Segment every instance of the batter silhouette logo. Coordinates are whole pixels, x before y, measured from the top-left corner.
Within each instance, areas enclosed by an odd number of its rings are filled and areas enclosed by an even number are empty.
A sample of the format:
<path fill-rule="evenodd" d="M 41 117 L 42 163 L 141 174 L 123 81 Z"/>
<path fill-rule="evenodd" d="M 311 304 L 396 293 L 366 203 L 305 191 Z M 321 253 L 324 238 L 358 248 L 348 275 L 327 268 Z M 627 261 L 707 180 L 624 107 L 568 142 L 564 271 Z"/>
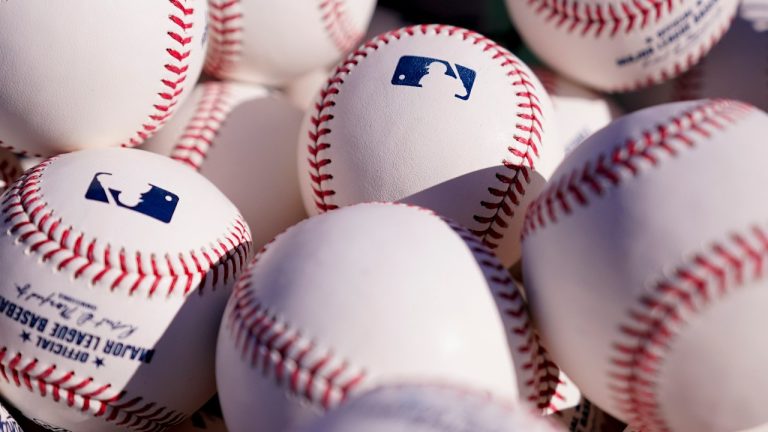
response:
<path fill-rule="evenodd" d="M 145 215 L 165 223 L 170 223 L 179 201 L 178 195 L 157 186 L 147 183 L 135 184 L 135 182 L 123 179 L 106 172 L 100 172 L 95 174 L 86 193 L 85 198 L 89 200 L 101 202 L 119 207 Z"/>
<path fill-rule="evenodd" d="M 398 63 L 391 82 L 394 86 L 407 86 L 427 89 L 431 91 L 452 95 L 460 100 L 467 101 L 470 97 L 476 77 L 476 72 L 470 68 L 443 60 L 434 58 L 415 56 L 402 56 Z"/>

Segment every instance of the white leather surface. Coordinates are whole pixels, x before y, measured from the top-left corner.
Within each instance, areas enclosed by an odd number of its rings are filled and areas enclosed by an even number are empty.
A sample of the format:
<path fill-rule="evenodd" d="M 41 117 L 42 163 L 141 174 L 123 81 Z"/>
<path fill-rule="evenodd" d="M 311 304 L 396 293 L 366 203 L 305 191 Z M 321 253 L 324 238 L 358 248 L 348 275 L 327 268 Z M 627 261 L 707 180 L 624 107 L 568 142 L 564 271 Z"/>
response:
<path fill-rule="evenodd" d="M 685 135 L 693 139 L 693 147 L 686 147 L 683 140 L 669 137 L 669 144 L 678 152 L 675 158 L 655 146 L 649 153 L 659 161 L 653 166 L 647 159 L 635 158 L 636 177 L 627 169 L 615 169 L 621 179 L 618 186 L 611 186 L 603 176 L 597 179 L 604 188 L 602 196 L 594 195 L 585 185 L 582 189 L 590 204 L 579 206 L 570 194 L 566 198 L 572 207 L 570 215 L 557 210 L 557 220 L 531 232 L 524 242 L 524 275 L 531 305 L 552 356 L 588 398 L 621 420 L 637 422 L 618 405 L 615 377 L 627 372 L 615 360 L 617 342 L 634 343 L 622 330 L 632 321 L 630 311 L 644 310 L 640 298 L 654 292 L 656 283 L 674 276 L 676 268 L 711 249 L 714 242 L 721 242 L 731 250 L 735 249 L 729 235 L 750 231 L 750 226 L 764 224 L 768 206 L 760 197 L 766 177 L 763 161 L 768 150 L 757 137 L 768 134 L 768 116 L 757 109 L 731 123 L 722 117 L 700 122 L 703 134 L 689 128 Z M 661 416 L 672 431 L 699 431 L 746 430 L 768 422 L 761 397 L 754 390 L 768 384 L 768 377 L 762 372 L 768 353 L 761 345 L 750 342 L 756 329 L 764 325 L 765 282 L 745 276 L 745 285 L 702 306 L 699 314 L 684 312 L 680 322 L 668 322 L 675 335 L 666 352 L 657 351 L 659 372 L 652 393 L 664 411 Z M 593 168 L 599 155 L 607 155 L 630 140 L 658 140 L 658 125 L 670 124 L 670 119 L 705 103 L 700 101 L 665 105 L 630 114 L 597 133 L 569 155 L 553 176 L 553 186 L 590 163 Z M 705 272 L 693 267 L 693 273 L 712 283 Z M 712 262 L 727 269 L 731 268 L 719 258 L 713 257 Z M 663 318 L 663 309 L 647 312 Z"/>
<path fill-rule="evenodd" d="M 35 232 L 17 216 L 3 218 L 0 240 L 0 308 L 0 343 L 5 353 L 0 362 L 8 376 L 22 369 L 33 377 L 34 387 L 18 386 L 11 380 L 0 380 L 0 394 L 24 413 L 39 422 L 78 431 L 92 432 L 125 430 L 117 424 L 126 419 L 140 427 L 153 427 L 153 422 L 179 420 L 195 411 L 215 393 L 213 354 L 218 323 L 228 294 L 240 267 L 228 263 L 226 280 L 223 266 L 216 273 L 200 274 L 207 263 L 205 254 L 218 261 L 215 250 L 232 249 L 245 240 L 229 233 L 237 216 L 237 210 L 208 180 L 168 159 L 145 151 L 126 149 L 96 149 L 62 155 L 39 173 L 39 198 L 31 199 L 26 188 L 23 203 L 34 224 L 43 227 Z M 178 196 L 177 205 L 168 224 L 116 202 L 131 206 L 131 192 L 147 190 L 147 184 L 156 185 Z M 106 203 L 87 198 L 90 180 L 99 172 L 112 173 L 101 178 L 102 188 L 121 192 Z M 94 416 L 102 407 L 99 401 L 107 401 L 125 391 L 125 397 L 117 397 L 101 416 Z M 53 385 L 72 390 L 55 399 Z M 127 417 L 126 411 L 136 411 L 140 417 Z M 143 409 L 148 403 L 157 412 Z M 113 415 L 112 409 L 127 404 Z M 121 182 L 110 182 L 121 174 Z M 151 199 L 146 193 L 140 202 Z"/>
<path fill-rule="evenodd" d="M 692 69 L 679 77 L 659 85 L 640 91 L 621 95 L 621 101 L 633 110 L 668 102 L 703 98 L 724 97 L 741 100 L 752 104 L 764 110 L 768 109 L 768 80 L 765 73 L 768 68 L 768 55 L 762 55 L 768 48 L 768 0 L 744 0 L 740 6 L 736 17 L 730 29 L 706 57 Z"/>
<path fill-rule="evenodd" d="M 349 50 L 353 49 L 364 34 L 373 13 L 375 0 L 286 0 L 276 1 L 264 0 L 211 0 L 211 12 L 225 18 L 237 16 L 241 18 L 227 20 L 226 28 L 235 31 L 221 37 L 220 41 L 237 40 L 237 45 L 218 43 L 216 31 L 212 34 L 207 71 L 223 78 L 272 85 L 284 84 L 315 69 L 330 66 Z M 211 67 L 213 57 L 218 59 L 220 51 L 227 51 L 234 47 L 237 53 L 225 68 Z"/>
<path fill-rule="evenodd" d="M 485 239 L 499 244 L 495 251 L 505 265 L 510 266 L 520 258 L 519 229 L 527 203 L 541 188 L 563 156 L 556 137 L 556 128 L 549 99 L 539 82 L 528 67 L 515 58 L 508 63 L 490 41 L 478 41 L 479 35 L 466 37 L 461 29 L 437 31 L 437 26 L 413 27 L 413 36 L 402 30 L 398 39 L 389 36 L 388 43 L 377 41 L 349 66 L 350 72 L 339 75 L 338 94 L 329 94 L 323 102 L 328 105 L 322 112 L 307 111 L 299 138 L 299 171 L 305 206 L 311 214 L 318 213 L 316 188 L 312 175 L 332 175 L 322 185 L 323 190 L 334 193 L 324 198 L 327 204 L 342 206 L 369 201 L 401 201 L 429 208 L 454 219 L 469 228 L 483 232 L 498 231 L 499 239 L 484 234 Z M 440 72 L 426 74 L 421 80 L 432 79 L 435 85 L 411 86 L 393 84 L 397 68 L 405 55 L 436 59 L 474 70 L 476 75 L 468 100 L 458 99 L 466 89 L 458 78 L 441 77 Z M 513 205 L 511 195 L 515 188 L 499 180 L 498 175 L 521 180 L 525 193 L 515 193 L 520 205 Z M 317 142 L 331 145 L 315 157 L 309 153 L 315 143 L 310 134 L 316 131 L 328 131 Z M 534 167 L 527 185 L 519 168 L 511 169 L 502 164 L 506 160 L 517 166 Z M 482 202 L 498 203 L 503 201 L 511 214 L 484 206 Z M 537 155 L 515 136 L 533 140 L 538 150 Z M 314 159 L 331 161 L 317 170 L 312 168 L 309 161 Z M 333 117 L 315 126 L 311 121 L 328 115 Z M 478 221 L 474 216 L 494 218 L 493 222 Z M 525 131 L 532 124 L 536 125 L 536 134 Z M 531 99 L 537 100 L 538 109 L 529 107 Z M 502 196 L 494 195 L 489 188 L 501 191 Z M 517 84 L 525 77 L 525 85 Z M 528 118 L 533 112 L 535 121 Z M 529 161 L 522 154 L 532 156 Z"/>
<path fill-rule="evenodd" d="M 490 395 L 473 389 L 457 387 L 447 384 L 409 383 L 384 386 L 367 392 L 348 402 L 307 428 L 303 432 L 477 432 L 555 432 L 566 430 L 528 412 L 529 406 L 495 398 Z"/>
<path fill-rule="evenodd" d="M 565 75 L 598 90 L 617 91 L 644 84 L 650 79 L 658 82 L 691 68 L 687 59 L 699 57 L 725 28 L 736 10 L 738 0 L 684 0 L 669 2 L 659 2 L 648 0 L 628 1 L 578 0 L 570 2 L 567 8 L 560 7 L 560 3 L 547 0 L 506 0 L 515 27 L 535 54 L 553 68 Z M 616 24 L 620 30 L 611 35 Z M 598 36 L 601 19 L 604 25 Z"/>
<path fill-rule="evenodd" d="M 174 99 L 180 103 L 192 89 L 202 67 L 206 46 L 203 36 L 206 26 L 207 4 L 206 0 L 184 0 L 179 3 L 187 10 L 187 16 L 170 0 L 137 0 L 118 2 L 24 0 L 0 2 L 0 132 L 0 147 L 12 147 L 16 150 L 45 156 L 79 149 L 121 145 L 140 139 L 138 131 L 147 132 L 142 125 L 158 126 L 162 123 L 149 117 L 160 114 L 154 105 L 169 105 L 173 101 L 162 98 L 158 94 L 181 91 Z M 172 90 L 161 80 L 179 80 L 183 75 L 187 79 Z M 185 73 L 177 75 L 170 72 L 165 65 L 188 67 Z M 179 62 L 169 54 L 168 48 L 189 54 Z M 191 39 L 184 47 L 170 36 L 169 32 Z M 190 26 L 184 30 L 172 19 L 175 15 Z"/>
<path fill-rule="evenodd" d="M 251 282 L 243 291 L 259 302 L 259 310 L 279 321 L 278 325 L 259 327 L 259 315 L 243 311 L 254 326 L 251 333 L 230 324 L 237 302 L 234 295 L 228 306 L 220 332 L 216 365 L 220 399 L 227 424 L 232 431 L 248 431 L 254 424 L 266 430 L 293 431 L 322 412 L 320 399 L 325 392 L 325 380 L 340 364 L 348 365 L 336 380 L 340 385 L 363 369 L 366 378 L 353 392 L 397 379 L 448 380 L 482 388 L 512 399 L 532 393 L 521 377 L 531 372 L 522 370 L 524 358 L 534 353 L 517 352 L 527 339 L 505 330 L 517 326 L 502 319 L 492 293 L 502 286 L 493 283 L 467 244 L 442 220 L 421 209 L 389 204 L 363 204 L 316 216 L 289 229 L 268 246 L 243 282 Z M 313 372 L 318 380 L 305 398 L 308 369 L 326 354 L 330 358 Z M 265 341 L 282 348 L 282 356 L 264 349 Z M 264 365 L 265 355 L 284 366 Z M 295 376 L 295 381 L 275 378 L 276 373 Z M 304 365 L 297 373 L 291 372 L 300 359 Z M 295 383 L 297 391 L 289 391 Z"/>
<path fill-rule="evenodd" d="M 236 205 L 250 226 L 255 248 L 260 247 L 286 228 L 306 217 L 301 198 L 295 161 L 296 157 L 295 138 L 301 122 L 302 112 L 281 95 L 259 86 L 236 83 L 209 82 L 198 86 L 187 102 L 165 128 L 143 145 L 143 149 L 168 156 L 188 158 L 199 167 L 199 172 L 211 181 Z M 204 152 L 203 154 L 183 150 L 183 146 L 192 146 Z"/>
<path fill-rule="evenodd" d="M 623 111 L 610 97 L 588 89 L 544 67 L 535 67 L 534 71 L 543 84 L 551 99 L 555 114 L 560 146 L 568 154 L 596 131 L 606 126 L 614 119 L 622 115 Z"/>
<path fill-rule="evenodd" d="M 284 88 L 285 96 L 298 108 L 303 112 L 313 107 L 315 101 L 320 91 L 327 81 L 330 72 L 324 68 L 320 68 L 312 71 L 287 84 Z"/>

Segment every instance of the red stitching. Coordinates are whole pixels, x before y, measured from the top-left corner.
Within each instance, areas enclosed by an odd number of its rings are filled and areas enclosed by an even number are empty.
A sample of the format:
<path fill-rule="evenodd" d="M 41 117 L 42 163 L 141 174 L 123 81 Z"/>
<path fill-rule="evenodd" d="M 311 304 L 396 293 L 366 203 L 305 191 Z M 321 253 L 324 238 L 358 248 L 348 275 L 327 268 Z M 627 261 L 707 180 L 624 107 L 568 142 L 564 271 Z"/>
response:
<path fill-rule="evenodd" d="M 582 36 L 588 36 L 599 37 L 604 36 L 613 37 L 622 33 L 626 34 L 636 30 L 643 29 L 656 22 L 667 14 L 672 13 L 676 5 L 675 0 L 625 0 L 600 3 L 578 0 L 527 0 L 528 6 L 533 9 L 536 14 L 545 15 L 546 21 L 554 24 L 556 28 L 564 30 L 569 33 L 578 33 Z"/>
<path fill-rule="evenodd" d="M 131 255 L 123 249 L 115 250 L 108 244 L 103 244 L 95 238 L 88 240 L 85 235 L 64 224 L 63 219 L 54 217 L 55 211 L 48 207 L 40 190 L 40 182 L 45 170 L 56 158 L 51 158 L 24 174 L 6 194 L 0 206 L 0 217 L 8 232 L 28 247 L 28 252 L 40 255 L 43 261 L 50 261 L 55 271 L 72 271 L 74 279 L 86 278 L 93 284 L 101 282 L 109 286 L 111 290 L 126 289 L 131 296 L 152 281 L 147 294 L 150 298 L 162 285 L 168 294 L 187 295 L 196 285 L 198 295 L 203 295 L 207 285 L 214 290 L 221 284 L 227 284 L 245 264 L 251 248 L 251 236 L 239 214 L 225 234 L 220 239 L 198 249 L 173 255 L 158 256 L 142 254 L 138 251 Z M 128 263 L 136 263 L 136 270 L 131 269 Z M 213 274 L 208 282 L 208 272 Z M 223 277 L 219 277 L 219 271 L 223 271 Z"/>
<path fill-rule="evenodd" d="M 278 385 L 285 385 L 292 394 L 308 402 L 315 403 L 326 409 L 334 406 L 346 399 L 347 395 L 366 380 L 366 374 L 363 369 L 352 366 L 348 361 L 337 358 L 331 351 L 320 347 L 281 319 L 258 301 L 250 287 L 250 273 L 248 272 L 241 277 L 233 292 L 234 306 L 227 322 L 228 328 L 235 340 L 235 346 L 252 367 L 260 368 L 265 375 L 271 374 Z"/>
<path fill-rule="evenodd" d="M 134 147 L 141 144 L 155 133 L 173 114 L 181 96 L 185 90 L 185 84 L 189 67 L 188 61 L 191 54 L 190 45 L 193 41 L 193 36 L 187 36 L 195 24 L 191 21 L 187 21 L 194 15 L 195 9 L 184 7 L 188 0 L 168 0 L 171 6 L 172 12 L 168 17 L 170 24 L 167 34 L 169 38 L 168 45 L 165 49 L 169 57 L 168 62 L 164 66 L 166 76 L 160 80 L 162 87 L 158 95 L 159 99 L 157 103 L 153 105 L 154 110 L 140 128 L 128 142 L 122 145 L 126 147 Z"/>
<path fill-rule="evenodd" d="M 123 391 L 112 390 L 112 384 L 97 384 L 92 377 L 77 376 L 74 371 L 60 371 L 55 364 L 48 366 L 42 366 L 36 358 L 24 357 L 21 353 L 11 354 L 9 348 L 2 346 L 0 350 L 0 375 L 7 383 L 26 389 L 43 397 L 50 397 L 56 402 L 63 403 L 84 413 L 88 412 L 94 417 L 101 417 L 105 421 L 139 431 L 161 431 L 186 419 L 183 413 L 161 406 L 154 402 L 147 402 L 141 397 L 130 397 Z"/>
<path fill-rule="evenodd" d="M 474 214 L 473 219 L 485 228 L 472 230 L 490 248 L 496 248 L 503 237 L 503 229 L 507 227 L 531 177 L 530 171 L 534 168 L 533 158 L 538 156 L 543 131 L 540 104 L 530 77 L 511 53 L 494 42 L 475 32 L 451 26 L 437 25 L 419 25 L 388 32 L 373 39 L 351 53 L 345 61 L 337 67 L 322 90 L 310 118 L 312 126 L 308 132 L 309 143 L 307 147 L 310 180 L 312 185 L 315 207 L 320 213 L 339 208 L 329 200 L 337 193 L 329 184 L 335 177 L 328 171 L 333 159 L 324 156 L 324 152 L 333 147 L 327 136 L 333 131 L 329 124 L 335 115 L 330 112 L 335 105 L 334 96 L 340 92 L 345 78 L 359 62 L 381 46 L 400 39 L 418 34 L 427 35 L 432 31 L 436 35 L 461 36 L 463 40 L 478 46 L 506 69 L 512 85 L 520 88 L 516 95 L 525 101 L 517 105 L 523 112 L 517 114 L 516 132 L 508 149 L 512 157 L 502 160 L 503 166 L 509 170 L 509 174 L 495 174 L 500 187 L 489 187 L 490 199 L 480 203 L 481 208 L 493 211 L 491 215 Z"/>
<path fill-rule="evenodd" d="M 232 100 L 231 85 L 213 82 L 202 85 L 203 94 L 198 102 L 195 114 L 188 122 L 183 133 L 174 146 L 170 154 L 171 158 L 188 165 L 196 170 L 200 170 L 219 131 L 234 106 Z"/>
<path fill-rule="evenodd" d="M 225 317 L 228 331 L 241 355 L 253 367 L 261 368 L 263 374 L 272 376 L 278 385 L 285 385 L 293 395 L 327 409 L 335 406 L 366 381 L 367 377 L 365 370 L 333 355 L 328 349 L 320 347 L 260 302 L 251 287 L 250 279 L 255 265 L 274 242 L 283 235 L 280 234 L 262 248 L 247 270 L 241 276 L 232 294 L 233 308 L 229 306 Z M 414 208 L 441 219 L 463 239 L 474 254 L 486 277 L 493 287 L 492 292 L 503 317 L 506 331 L 523 339 L 524 343 L 517 347 L 509 347 L 516 351 L 516 360 L 526 359 L 521 368 L 526 375 L 517 377 L 520 383 L 530 391 L 530 395 L 521 395 L 541 409 L 547 407 L 554 392 L 550 389 L 553 379 L 559 380 L 559 369 L 552 371 L 553 363 L 545 356 L 538 335 L 534 332 L 526 304 L 507 271 L 498 261 L 494 254 L 483 242 L 462 226 L 427 209 L 403 203 L 379 203 Z"/>
<path fill-rule="evenodd" d="M 346 53 L 356 45 L 363 35 L 359 28 L 351 21 L 345 10 L 347 6 L 345 0 L 319 0 L 319 6 L 322 20 L 327 33 L 340 53 Z"/>
<path fill-rule="evenodd" d="M 519 206 L 521 198 L 526 192 L 526 187 L 531 181 L 531 171 L 535 169 L 534 157 L 539 158 L 539 149 L 542 145 L 543 123 L 541 118 L 543 114 L 535 87 L 529 74 L 521 68 L 521 64 L 507 51 L 495 45 L 496 53 L 493 58 L 503 58 L 502 66 L 510 69 L 507 75 L 512 78 L 512 86 L 522 87 L 516 95 L 526 100 L 517 105 L 523 112 L 516 113 L 517 121 L 516 127 L 517 133 L 513 136 L 514 142 L 507 148 L 513 159 L 504 159 L 501 164 L 511 172 L 507 174 L 495 173 L 500 187 L 489 187 L 488 190 L 491 195 L 491 201 L 481 201 L 482 208 L 493 210 L 492 216 L 476 214 L 472 217 L 476 222 L 487 225 L 484 229 L 471 229 L 472 233 L 480 237 L 487 246 L 492 249 L 498 248 L 500 240 L 504 238 L 504 231 L 515 214 L 515 209 Z M 525 145 L 524 149 L 519 148 L 520 144 Z"/>
<path fill-rule="evenodd" d="M 472 231 L 449 219 L 430 211 L 425 210 L 442 220 L 460 236 L 470 248 L 484 271 L 488 280 L 495 286 L 492 291 L 502 314 L 506 321 L 504 328 L 527 341 L 523 345 L 509 348 L 516 350 L 517 358 L 526 360 L 522 367 L 529 375 L 524 377 L 518 375 L 518 379 L 530 391 L 530 395 L 520 395 L 533 406 L 543 412 L 549 409 L 556 394 L 556 389 L 560 381 L 560 369 L 549 358 L 546 350 L 543 346 L 530 318 L 530 314 L 526 303 L 513 281 L 509 272 L 498 260 L 495 255 L 483 240 L 478 238 Z"/>
<path fill-rule="evenodd" d="M 537 230 L 557 223 L 560 218 L 568 215 L 578 207 L 587 207 L 592 199 L 596 199 L 606 194 L 608 190 L 641 174 L 646 166 L 654 166 L 664 162 L 665 157 L 672 158 L 687 150 L 694 148 L 701 137 L 708 137 L 712 132 L 728 127 L 756 109 L 750 105 L 736 101 L 724 100 L 713 100 L 700 103 L 694 108 L 657 126 L 642 133 L 642 138 L 629 138 L 623 143 L 585 163 L 581 168 L 575 168 L 550 182 L 550 186 L 529 205 L 522 232 L 523 239 Z"/>
<path fill-rule="evenodd" d="M 209 0 L 209 24 L 210 36 L 209 49 L 205 66 L 207 72 L 215 76 L 221 76 L 234 68 L 241 58 L 243 41 L 243 16 L 241 0 Z"/>
<path fill-rule="evenodd" d="M 660 278 L 651 291 L 638 299 L 620 327 L 622 339 L 613 344 L 612 371 L 609 375 L 611 382 L 610 388 L 618 408 L 622 410 L 634 428 L 651 432 L 666 432 L 670 430 L 664 418 L 656 392 L 659 384 L 658 379 L 666 355 L 671 349 L 677 337 L 684 331 L 686 323 L 725 296 L 743 288 L 748 281 L 763 279 L 768 255 L 768 234 L 762 227 L 753 226 L 742 232 L 732 233 L 723 241 L 713 243 L 706 249 L 678 267 L 671 276 Z"/>

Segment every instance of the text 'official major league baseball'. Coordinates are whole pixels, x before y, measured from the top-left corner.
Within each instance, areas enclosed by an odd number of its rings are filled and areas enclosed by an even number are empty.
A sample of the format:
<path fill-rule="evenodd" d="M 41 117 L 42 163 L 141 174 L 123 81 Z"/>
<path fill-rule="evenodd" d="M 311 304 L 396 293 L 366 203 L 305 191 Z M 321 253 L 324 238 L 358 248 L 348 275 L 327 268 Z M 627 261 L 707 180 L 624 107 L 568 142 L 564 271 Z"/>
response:
<path fill-rule="evenodd" d="M 30 344 L 39 349 L 70 360 L 82 363 L 91 362 L 98 368 L 106 365 L 109 358 L 119 358 L 144 363 L 150 363 L 155 353 L 154 349 L 131 344 L 129 340 L 140 329 L 137 325 L 104 315 L 95 305 L 60 292 L 34 288 L 29 284 L 15 284 L 15 297 L 10 299 L 0 295 L 0 319 L 17 323 L 21 326 L 19 336 L 24 344 Z"/>

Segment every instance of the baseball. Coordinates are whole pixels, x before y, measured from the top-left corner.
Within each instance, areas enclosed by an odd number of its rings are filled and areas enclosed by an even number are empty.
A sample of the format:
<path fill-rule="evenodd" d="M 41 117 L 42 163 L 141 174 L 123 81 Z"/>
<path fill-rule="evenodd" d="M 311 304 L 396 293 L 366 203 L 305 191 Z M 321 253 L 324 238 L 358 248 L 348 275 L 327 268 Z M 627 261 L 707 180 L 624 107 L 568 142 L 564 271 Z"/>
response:
<path fill-rule="evenodd" d="M 396 379 L 444 379 L 476 386 L 509 398 L 538 401 L 541 385 L 549 380 L 521 295 L 502 265 L 482 243 L 465 229 L 426 210 L 403 204 L 360 204 L 320 215 L 293 226 L 265 247 L 239 282 L 226 308 L 219 335 L 216 364 L 217 383 L 225 421 L 232 432 L 251 430 L 252 424 L 269 431 L 291 431 L 363 389 Z"/>
<path fill-rule="evenodd" d="M 630 90 L 667 80 L 691 68 L 720 38 L 727 29 L 738 5 L 738 0 L 572 0 L 567 2 L 555 0 L 506 0 L 513 21 L 518 31 L 535 54 L 558 72 L 597 90 L 612 92 Z"/>
<path fill-rule="evenodd" d="M 497 398 L 488 393 L 451 384 L 410 383 L 386 385 L 364 393 L 332 411 L 309 427 L 304 432 L 515 432 L 552 432 L 565 431 L 553 423 L 531 413 L 528 406 Z"/>
<path fill-rule="evenodd" d="M 315 69 L 330 66 L 355 47 L 365 32 L 375 6 L 376 0 L 284 0 L 280 1 L 262 0 L 210 0 L 210 44 L 205 67 L 207 72 L 216 77 L 270 85 L 279 85 L 287 83 Z"/>
<path fill-rule="evenodd" d="M 760 137 L 768 135 L 768 115 L 750 105 L 728 100 L 706 100 L 663 105 L 624 116 L 591 137 L 564 160 L 547 188 L 528 209 L 523 236 L 523 266 L 529 300 L 550 354 L 590 400 L 635 429 L 646 431 L 735 431 L 764 429 L 768 419 L 763 398 L 754 391 L 768 384 L 768 376 L 764 372 L 768 351 L 751 342 L 755 329 L 764 328 L 768 295 L 763 278 L 768 248 L 767 205 L 759 198 L 768 176 L 763 164 L 768 152 Z"/>
<path fill-rule="evenodd" d="M 207 8 L 206 0 L 135 0 L 119 2 L 25 0 L 0 2 L 0 147 L 33 156 L 45 156 L 80 149 L 122 145 L 135 146 L 150 136 L 168 120 L 193 87 L 202 67 L 206 46 L 205 35 Z"/>
<path fill-rule="evenodd" d="M 14 181 L 21 175 L 22 171 L 21 165 L 18 159 L 9 150 L 0 149 L 0 194 L 8 188 L 11 184 Z"/>
<path fill-rule="evenodd" d="M 571 81 L 546 68 L 537 67 L 532 70 L 540 80 L 549 95 L 553 105 L 557 128 L 560 148 L 564 149 L 565 154 L 569 153 L 596 131 L 606 126 L 614 119 L 623 114 L 621 108 L 609 98 Z"/>
<path fill-rule="evenodd" d="M 558 148 L 551 105 L 545 91 L 530 69 L 507 50 L 479 34 L 456 27 L 437 25 L 423 25 L 400 29 L 375 38 L 365 44 L 337 67 L 316 99 L 315 106 L 307 112 L 299 139 L 299 175 L 305 206 L 312 215 L 352 204 L 371 201 L 400 201 L 429 208 L 466 226 L 497 254 L 505 266 L 511 266 L 520 256 L 519 234 L 525 208 L 542 187 L 562 156 L 562 149 Z"/>
<path fill-rule="evenodd" d="M 260 86 L 227 82 L 208 82 L 197 87 L 187 102 L 167 125 L 144 145 L 143 149 L 166 155 L 196 170 L 215 184 L 238 208 L 251 228 L 254 245 L 260 247 L 286 228 L 306 217 L 301 196 L 296 168 L 296 139 L 303 113 L 277 94 Z"/>
<path fill-rule="evenodd" d="M 303 112 L 312 107 L 314 100 L 320 89 L 324 86 L 328 79 L 329 71 L 324 68 L 320 68 L 310 72 L 287 84 L 284 88 L 284 94 L 293 104 Z"/>
<path fill-rule="evenodd" d="M 630 108 L 637 109 L 668 102 L 718 97 L 736 99 L 750 103 L 764 110 L 768 109 L 768 81 L 765 74 L 768 69 L 768 55 L 763 55 L 768 48 L 768 0 L 743 0 L 731 27 L 721 40 L 694 68 L 674 79 L 641 91 L 621 95 L 622 101 Z"/>
<path fill-rule="evenodd" d="M 138 150 L 113 148 L 81 151 L 52 158 L 27 172 L 4 194 L 0 209 L 0 386 L 0 395 L 37 423 L 80 432 L 136 430 L 162 430 L 185 419 L 214 394 L 214 353 L 217 325 L 233 284 L 249 255 L 249 231 L 235 207 L 208 180 L 168 158 Z"/>

